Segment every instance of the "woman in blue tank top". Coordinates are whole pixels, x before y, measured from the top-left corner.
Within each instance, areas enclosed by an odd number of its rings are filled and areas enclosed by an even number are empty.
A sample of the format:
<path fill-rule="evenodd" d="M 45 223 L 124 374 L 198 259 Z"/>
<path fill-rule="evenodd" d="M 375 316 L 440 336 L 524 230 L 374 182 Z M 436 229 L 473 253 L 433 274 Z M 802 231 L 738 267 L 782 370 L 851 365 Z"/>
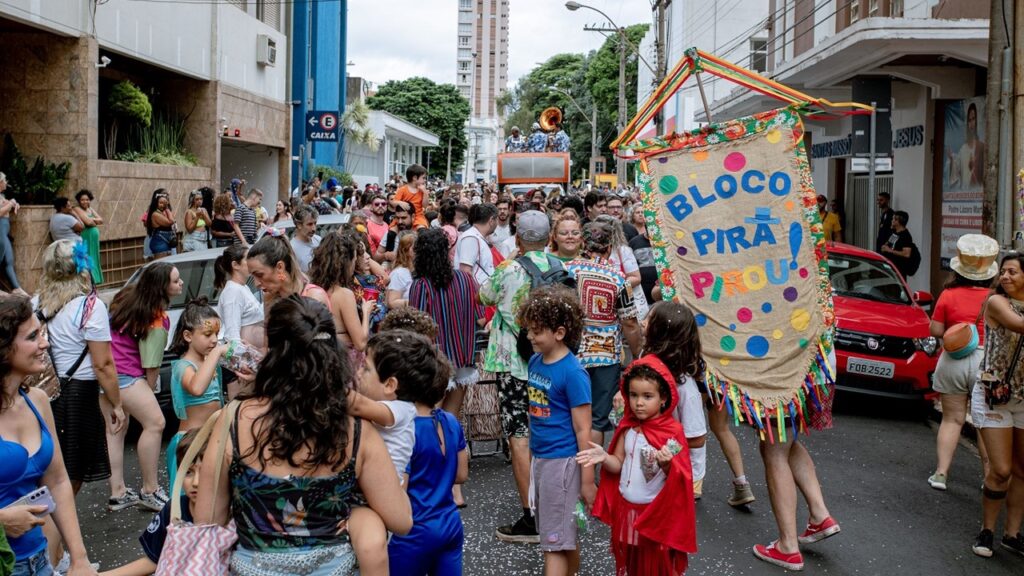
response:
<path fill-rule="evenodd" d="M 39 389 L 23 387 L 23 383 L 28 376 L 43 372 L 48 344 L 28 298 L 16 296 L 0 297 L 0 384 L 2 388 L 0 403 L 0 520 L 16 558 L 13 576 L 27 575 L 48 576 L 53 574 L 47 554 L 47 541 L 41 529 L 47 513 L 47 506 L 10 505 L 21 498 L 43 486 L 47 487 L 55 504 L 52 516 L 71 558 L 70 576 L 96 575 L 96 571 L 90 566 L 77 519 L 73 494 L 56 439 L 48 397 Z"/>

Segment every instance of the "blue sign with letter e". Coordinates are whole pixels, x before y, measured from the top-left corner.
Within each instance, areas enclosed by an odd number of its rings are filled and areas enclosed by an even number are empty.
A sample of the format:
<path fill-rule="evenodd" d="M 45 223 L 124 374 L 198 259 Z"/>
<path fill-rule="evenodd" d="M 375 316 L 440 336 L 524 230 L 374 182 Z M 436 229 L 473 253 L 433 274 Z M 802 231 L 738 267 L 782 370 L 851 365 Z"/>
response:
<path fill-rule="evenodd" d="M 312 141 L 327 141 L 338 142 L 338 112 L 332 111 L 308 111 L 306 114 L 306 139 Z"/>

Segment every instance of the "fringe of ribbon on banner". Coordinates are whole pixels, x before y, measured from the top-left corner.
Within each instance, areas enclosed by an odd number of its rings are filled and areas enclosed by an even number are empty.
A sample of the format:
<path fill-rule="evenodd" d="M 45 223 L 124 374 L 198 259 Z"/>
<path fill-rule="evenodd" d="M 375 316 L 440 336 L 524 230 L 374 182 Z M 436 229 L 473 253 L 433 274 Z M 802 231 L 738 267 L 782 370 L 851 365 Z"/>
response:
<path fill-rule="evenodd" d="M 695 48 L 690 48 L 640 108 L 632 120 L 610 146 L 619 157 L 632 158 L 653 148 L 671 148 L 669 136 L 662 136 L 639 143 L 635 142 L 636 137 L 681 87 L 691 75 L 706 72 L 730 81 L 754 91 L 801 107 L 808 118 L 818 118 L 828 115 L 844 115 L 869 114 L 872 110 L 871 106 L 853 102 L 842 102 L 834 103 L 824 98 L 814 98 L 806 94 Z M 819 113 L 809 113 L 816 108 Z M 852 108 L 855 110 L 840 110 L 843 108 Z"/>
<path fill-rule="evenodd" d="M 818 344 L 818 352 L 810 366 L 803 384 L 788 402 L 779 399 L 769 403 L 754 400 L 733 383 L 721 377 L 709 367 L 706 372 L 706 382 L 710 397 L 719 410 L 725 409 L 736 426 L 745 422 L 757 428 L 764 440 L 766 436 L 769 442 L 774 442 L 776 438 L 783 443 L 788 441 L 787 429 L 791 429 L 794 438 L 801 433 L 807 433 L 810 414 L 808 402 L 813 405 L 813 411 L 821 411 L 823 403 L 830 402 L 829 396 L 834 393 L 829 387 L 835 384 L 834 368 L 828 360 L 831 345 L 826 337 L 822 335 Z"/>

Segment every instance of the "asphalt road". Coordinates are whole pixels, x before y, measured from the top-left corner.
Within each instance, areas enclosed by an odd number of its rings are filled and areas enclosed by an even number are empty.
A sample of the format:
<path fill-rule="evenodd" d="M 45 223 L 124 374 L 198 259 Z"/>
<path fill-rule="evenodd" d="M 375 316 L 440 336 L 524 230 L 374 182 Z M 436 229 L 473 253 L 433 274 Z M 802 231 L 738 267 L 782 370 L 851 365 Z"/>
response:
<path fill-rule="evenodd" d="M 932 491 L 926 481 L 934 466 L 934 427 L 907 404 L 894 405 L 888 400 L 862 399 L 839 392 L 834 429 L 804 438 L 817 466 L 829 508 L 842 527 L 842 533 L 803 550 L 807 573 L 837 575 L 953 575 L 1018 576 L 1024 573 L 1024 560 L 998 547 L 993 559 L 975 557 L 969 548 L 979 528 L 981 474 L 977 454 L 970 442 L 962 442 L 950 474 L 949 491 Z M 712 435 L 708 442 L 708 468 L 703 498 L 697 505 L 699 553 L 691 558 L 689 574 L 714 576 L 780 574 L 784 571 L 754 559 L 750 547 L 776 538 L 754 432 L 739 430 L 748 473 L 758 500 L 746 510 L 732 510 L 725 501 L 730 492 L 728 468 Z M 464 491 L 469 506 L 463 511 L 466 535 L 464 568 L 467 575 L 525 575 L 541 573 L 541 553 L 533 546 L 503 544 L 494 539 L 493 530 L 499 524 L 514 521 L 520 513 L 509 467 L 499 455 L 473 457 L 470 480 Z M 141 553 L 136 539 L 151 519 L 149 513 L 133 509 L 112 513 L 105 511 L 106 483 L 87 484 L 79 496 L 79 511 L 90 557 L 107 569 L 136 558 Z M 608 550 L 609 529 L 594 522 L 582 542 L 582 575 L 614 575 L 613 561 Z M 806 522 L 806 507 L 798 512 L 798 522 Z M 133 454 L 125 458 L 133 468 L 136 461 Z M 127 477 L 139 478 L 133 469 Z"/>

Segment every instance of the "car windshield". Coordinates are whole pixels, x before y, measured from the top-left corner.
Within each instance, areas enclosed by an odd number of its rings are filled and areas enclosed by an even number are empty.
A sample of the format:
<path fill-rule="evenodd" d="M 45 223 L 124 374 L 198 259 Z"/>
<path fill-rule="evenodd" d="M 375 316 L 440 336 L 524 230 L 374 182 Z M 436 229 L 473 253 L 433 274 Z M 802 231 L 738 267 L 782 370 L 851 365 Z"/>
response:
<path fill-rule="evenodd" d="M 900 304 L 910 304 L 911 300 L 896 272 L 888 262 L 879 260 L 860 258 L 844 254 L 830 253 L 828 259 L 831 280 L 834 293 L 838 295 L 876 301 Z"/>

